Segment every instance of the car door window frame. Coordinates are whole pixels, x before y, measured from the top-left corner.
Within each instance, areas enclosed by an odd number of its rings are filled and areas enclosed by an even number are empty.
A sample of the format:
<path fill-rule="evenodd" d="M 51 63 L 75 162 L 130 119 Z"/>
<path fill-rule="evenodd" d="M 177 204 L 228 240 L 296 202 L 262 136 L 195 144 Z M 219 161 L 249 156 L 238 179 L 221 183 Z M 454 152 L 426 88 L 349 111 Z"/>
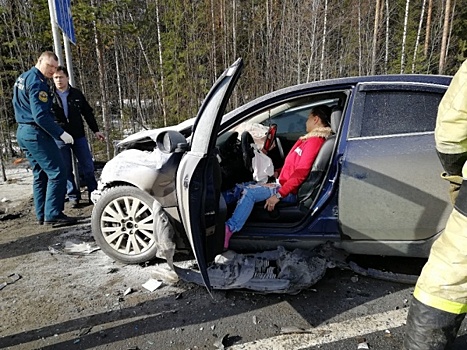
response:
<path fill-rule="evenodd" d="M 365 121 L 365 110 L 368 94 L 376 92 L 387 93 L 396 92 L 407 93 L 412 92 L 415 94 L 422 93 L 427 94 L 431 94 L 435 93 L 440 94 L 440 99 L 446 90 L 446 86 L 437 84 L 415 83 L 405 83 L 401 84 L 400 82 L 386 83 L 359 83 L 356 88 L 356 94 L 350 121 L 348 139 L 368 137 L 384 137 L 392 135 L 421 133 L 422 132 L 432 132 L 435 130 L 423 131 L 391 132 L 384 132 L 373 135 L 363 135 L 362 129 Z"/>

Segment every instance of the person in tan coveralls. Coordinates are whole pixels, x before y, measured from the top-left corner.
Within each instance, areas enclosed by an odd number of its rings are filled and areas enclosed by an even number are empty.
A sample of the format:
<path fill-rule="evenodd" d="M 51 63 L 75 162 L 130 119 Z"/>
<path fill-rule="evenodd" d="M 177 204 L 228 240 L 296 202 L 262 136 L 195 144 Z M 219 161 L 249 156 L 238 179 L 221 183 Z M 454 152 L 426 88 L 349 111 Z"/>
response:
<path fill-rule="evenodd" d="M 467 178 L 467 61 L 465 61 L 455 75 L 439 106 L 435 131 L 436 148 L 444 171 L 441 176 L 450 182 L 450 197 L 454 208 L 448 220 L 444 231 L 432 246 L 428 260 L 423 269 L 415 288 L 412 301 L 407 318 L 404 345 L 404 349 L 410 350 L 449 349 L 455 340 L 458 331 L 467 311 L 467 183 L 463 185 Z"/>

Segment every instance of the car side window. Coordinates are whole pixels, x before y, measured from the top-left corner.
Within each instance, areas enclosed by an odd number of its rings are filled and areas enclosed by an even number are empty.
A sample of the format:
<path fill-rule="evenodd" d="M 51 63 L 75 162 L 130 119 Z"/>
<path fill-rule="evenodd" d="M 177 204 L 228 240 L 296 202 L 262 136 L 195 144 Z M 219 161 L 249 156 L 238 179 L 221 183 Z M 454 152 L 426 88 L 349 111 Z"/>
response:
<path fill-rule="evenodd" d="M 368 91 L 366 94 L 361 127 L 360 136 L 377 136 L 418 132 L 434 131 L 435 127 L 438 106 L 442 97 L 442 93 L 417 91 Z"/>
<path fill-rule="evenodd" d="M 301 135 L 306 133 L 306 122 L 311 109 L 311 107 L 305 110 L 289 112 L 282 113 L 281 115 L 274 117 L 273 122 L 278 125 L 278 135 L 292 133 L 297 133 Z"/>

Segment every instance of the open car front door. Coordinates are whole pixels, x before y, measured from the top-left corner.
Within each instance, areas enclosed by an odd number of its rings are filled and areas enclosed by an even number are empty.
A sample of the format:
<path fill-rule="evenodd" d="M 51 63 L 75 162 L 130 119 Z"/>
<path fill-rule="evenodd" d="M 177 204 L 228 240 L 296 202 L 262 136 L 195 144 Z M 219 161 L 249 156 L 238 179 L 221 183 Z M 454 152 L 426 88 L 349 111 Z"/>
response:
<path fill-rule="evenodd" d="M 243 68 L 243 62 L 241 57 L 223 73 L 212 87 L 205 99 L 198 113 L 193 129 L 190 149 L 183 157 L 178 168 L 176 188 L 181 219 L 196 259 L 205 285 L 210 291 L 211 287 L 207 271 L 208 259 L 212 259 L 216 254 L 222 251 L 224 235 L 224 226 L 226 210 L 221 197 L 220 188 L 221 182 L 220 167 L 215 152 L 215 145 L 220 124 L 226 108 L 227 103 Z"/>

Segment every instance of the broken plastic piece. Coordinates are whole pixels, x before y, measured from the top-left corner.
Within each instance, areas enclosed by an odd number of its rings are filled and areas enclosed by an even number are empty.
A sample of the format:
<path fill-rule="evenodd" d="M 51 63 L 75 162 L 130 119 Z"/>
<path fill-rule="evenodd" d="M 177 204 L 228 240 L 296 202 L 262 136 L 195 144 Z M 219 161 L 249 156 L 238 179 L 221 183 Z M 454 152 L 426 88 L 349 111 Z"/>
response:
<path fill-rule="evenodd" d="M 366 340 L 359 342 L 357 348 L 358 349 L 369 349 L 368 342 L 367 344 Z"/>
<path fill-rule="evenodd" d="M 151 292 L 152 292 L 157 289 L 162 285 L 162 281 L 159 281 L 151 278 L 141 286 L 143 287 Z"/>
<path fill-rule="evenodd" d="M 282 334 L 298 334 L 307 333 L 311 333 L 314 331 L 311 329 L 305 329 L 294 326 L 288 326 L 280 328 L 280 332 Z"/>
<path fill-rule="evenodd" d="M 0 290 L 1 290 L 7 286 L 7 285 L 12 284 L 21 279 L 21 277 L 20 275 L 16 273 L 11 273 L 13 274 L 8 275 L 6 280 L 0 283 Z M 3 276 L 2 278 L 4 278 Z"/>
<path fill-rule="evenodd" d="M 216 257 L 214 263 L 208 267 L 208 274 L 211 285 L 214 289 L 237 289 L 241 288 L 264 292 L 297 294 L 300 290 L 311 287 L 324 276 L 326 269 L 326 260 L 312 252 L 299 249 L 290 252 L 281 246 L 274 250 L 248 255 L 238 254 L 230 250 Z M 174 265 L 175 270 L 182 280 L 203 285 L 203 281 L 199 272 Z"/>
<path fill-rule="evenodd" d="M 225 343 L 229 335 L 230 334 L 225 334 L 224 336 L 213 344 L 216 348 L 218 350 L 225 350 Z"/>
<path fill-rule="evenodd" d="M 72 254 L 89 254 L 100 249 L 95 243 L 85 243 L 85 242 L 77 244 L 72 242 L 67 241 L 63 250 L 65 253 Z"/>
<path fill-rule="evenodd" d="M 3 282 L 1 283 L 0 284 L 0 290 L 1 290 L 9 284 L 7 282 Z"/>

